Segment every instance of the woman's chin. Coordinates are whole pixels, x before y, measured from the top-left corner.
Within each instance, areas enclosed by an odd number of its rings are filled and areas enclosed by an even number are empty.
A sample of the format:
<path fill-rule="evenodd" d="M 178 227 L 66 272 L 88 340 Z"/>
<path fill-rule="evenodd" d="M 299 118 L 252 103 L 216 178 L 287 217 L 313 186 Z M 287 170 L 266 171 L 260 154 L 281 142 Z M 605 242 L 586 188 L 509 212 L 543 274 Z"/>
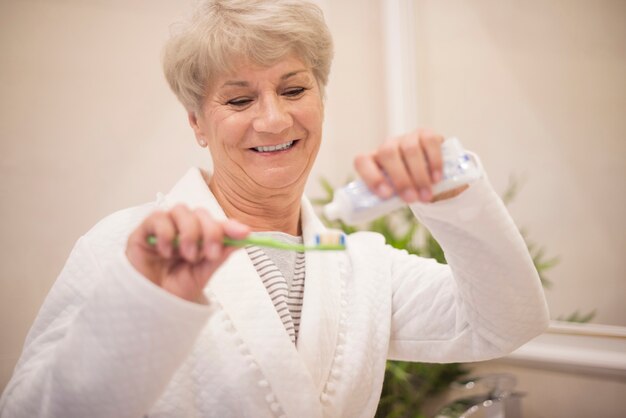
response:
<path fill-rule="evenodd" d="M 278 190 L 283 189 L 293 189 L 302 187 L 306 182 L 308 175 L 308 170 L 303 170 L 303 167 L 274 167 L 262 170 L 262 171 L 255 174 L 250 172 L 251 179 L 261 188 Z"/>

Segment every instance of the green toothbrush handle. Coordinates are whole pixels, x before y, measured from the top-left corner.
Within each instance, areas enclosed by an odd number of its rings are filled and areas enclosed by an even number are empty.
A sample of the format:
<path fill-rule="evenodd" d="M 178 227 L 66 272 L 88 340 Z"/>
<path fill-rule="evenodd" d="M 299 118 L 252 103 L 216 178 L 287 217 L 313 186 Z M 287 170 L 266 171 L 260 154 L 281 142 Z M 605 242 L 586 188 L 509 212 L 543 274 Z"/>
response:
<path fill-rule="evenodd" d="M 229 246 L 244 247 L 248 245 L 255 245 L 259 246 L 266 247 L 289 250 L 294 249 L 297 251 L 301 245 L 284 243 L 273 239 L 268 237 L 254 236 L 249 236 L 240 240 L 224 237 L 223 240 L 224 244 Z"/>
<path fill-rule="evenodd" d="M 313 251 L 342 251 L 346 249 L 344 244 L 321 244 L 308 246 L 300 244 L 292 244 L 278 241 L 270 237 L 267 237 L 250 235 L 244 239 L 238 240 L 232 239 L 228 237 L 224 237 L 223 241 L 225 245 L 241 247 L 249 245 L 254 245 L 262 247 L 266 247 L 298 252 Z"/>
<path fill-rule="evenodd" d="M 345 250 L 345 245 L 341 244 L 322 244 L 311 246 L 307 246 L 300 244 L 293 244 L 281 242 L 269 237 L 257 236 L 251 235 L 243 239 L 235 239 L 228 237 L 223 237 L 223 243 L 228 246 L 243 247 L 250 245 L 280 249 L 284 250 L 301 252 L 308 251 L 340 251 Z M 157 241 L 156 237 L 153 235 L 147 236 L 147 241 L 149 245 L 156 245 Z M 178 247 L 178 237 L 176 237 L 174 241 L 174 246 Z"/>

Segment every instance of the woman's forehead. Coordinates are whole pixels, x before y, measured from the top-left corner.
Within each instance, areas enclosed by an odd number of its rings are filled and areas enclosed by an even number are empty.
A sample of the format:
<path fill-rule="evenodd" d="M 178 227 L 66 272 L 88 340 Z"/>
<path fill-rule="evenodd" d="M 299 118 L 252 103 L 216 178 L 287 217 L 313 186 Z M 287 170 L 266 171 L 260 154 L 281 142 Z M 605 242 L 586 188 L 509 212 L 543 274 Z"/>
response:
<path fill-rule="evenodd" d="M 232 62 L 231 69 L 215 75 L 213 85 L 218 88 L 226 86 L 244 86 L 260 79 L 265 79 L 276 82 L 285 81 L 297 76 L 313 77 L 312 69 L 302 60 L 295 56 L 290 55 L 282 58 L 271 64 L 262 64 L 246 58 L 240 58 Z"/>

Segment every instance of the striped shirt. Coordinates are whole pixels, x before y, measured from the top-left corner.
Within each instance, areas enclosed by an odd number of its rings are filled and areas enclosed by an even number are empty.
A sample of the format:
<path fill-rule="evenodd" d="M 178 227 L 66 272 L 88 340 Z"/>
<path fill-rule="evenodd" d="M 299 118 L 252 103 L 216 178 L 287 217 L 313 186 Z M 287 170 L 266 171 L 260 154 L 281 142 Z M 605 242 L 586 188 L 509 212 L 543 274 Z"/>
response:
<path fill-rule="evenodd" d="M 245 248 L 266 290 L 285 328 L 293 343 L 296 343 L 299 330 L 304 292 L 305 270 L 305 257 L 304 253 L 266 248 L 262 248 L 252 245 Z M 261 235 L 270 236 L 275 239 L 292 243 L 302 243 L 302 238 L 278 232 L 268 232 Z"/>

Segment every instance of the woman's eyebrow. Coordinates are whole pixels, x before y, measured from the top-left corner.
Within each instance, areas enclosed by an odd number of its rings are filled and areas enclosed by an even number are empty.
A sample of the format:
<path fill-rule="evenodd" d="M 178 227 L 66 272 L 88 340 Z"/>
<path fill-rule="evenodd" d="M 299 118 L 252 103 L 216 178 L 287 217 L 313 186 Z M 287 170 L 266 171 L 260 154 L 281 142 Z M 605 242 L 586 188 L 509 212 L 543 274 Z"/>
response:
<path fill-rule="evenodd" d="M 304 69 L 299 69 L 301 70 L 292 71 L 281 76 L 281 80 L 283 80 L 283 81 L 298 74 L 302 72 L 306 72 L 308 70 Z"/>
<path fill-rule="evenodd" d="M 231 80 L 232 81 L 227 81 L 220 87 L 235 86 L 241 87 L 245 87 L 249 86 L 249 83 L 247 81 Z"/>
<path fill-rule="evenodd" d="M 247 87 L 250 85 L 249 82 L 242 80 L 230 80 L 223 83 L 221 87 L 233 86 L 240 87 Z M 292 77 L 300 73 L 308 71 L 305 69 L 299 69 L 301 70 L 291 71 L 285 74 L 280 77 L 281 81 L 283 81 Z"/>

